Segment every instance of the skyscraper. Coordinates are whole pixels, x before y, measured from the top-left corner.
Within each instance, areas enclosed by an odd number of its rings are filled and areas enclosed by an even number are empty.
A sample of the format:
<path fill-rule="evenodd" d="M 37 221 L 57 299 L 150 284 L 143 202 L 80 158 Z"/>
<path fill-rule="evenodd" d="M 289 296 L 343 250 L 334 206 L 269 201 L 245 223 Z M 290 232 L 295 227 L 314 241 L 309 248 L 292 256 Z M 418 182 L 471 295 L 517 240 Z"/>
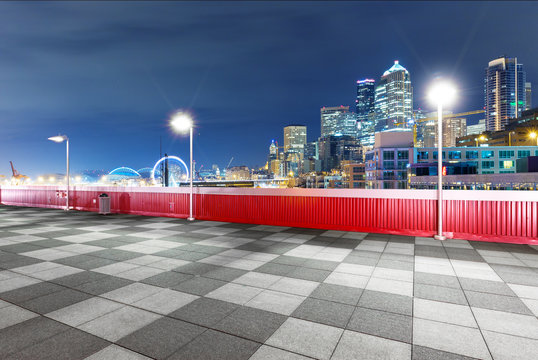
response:
<path fill-rule="evenodd" d="M 300 153 L 303 153 L 304 146 L 307 141 L 307 127 L 303 125 L 291 125 L 284 127 L 284 152 L 292 151 Z"/>
<path fill-rule="evenodd" d="M 532 87 L 530 82 L 526 82 L 525 85 L 525 95 L 526 103 L 525 110 L 528 110 L 532 108 Z"/>
<path fill-rule="evenodd" d="M 357 81 L 356 108 L 356 113 L 358 117 L 359 121 L 367 121 L 370 113 L 375 111 L 375 80 L 371 79 L 366 79 Z"/>
<path fill-rule="evenodd" d="M 484 90 L 485 94 L 486 126 L 486 131 L 496 131 L 503 130 L 509 119 L 519 117 L 526 106 L 525 91 L 525 73 L 523 70 L 523 65 L 518 63 L 516 58 L 509 58 L 504 56 L 497 59 L 490 61 L 485 71 Z"/>
<path fill-rule="evenodd" d="M 349 112 L 349 106 L 344 106 L 342 105 L 338 107 L 323 107 L 320 109 L 321 119 L 321 137 L 337 134 L 338 130 L 338 118 L 340 114 Z"/>
<path fill-rule="evenodd" d="M 380 131 L 394 128 L 398 126 L 407 127 L 408 121 L 412 119 L 413 111 L 413 92 L 409 72 L 396 60 L 393 66 L 384 73 L 375 89 L 375 95 L 376 131 Z"/>

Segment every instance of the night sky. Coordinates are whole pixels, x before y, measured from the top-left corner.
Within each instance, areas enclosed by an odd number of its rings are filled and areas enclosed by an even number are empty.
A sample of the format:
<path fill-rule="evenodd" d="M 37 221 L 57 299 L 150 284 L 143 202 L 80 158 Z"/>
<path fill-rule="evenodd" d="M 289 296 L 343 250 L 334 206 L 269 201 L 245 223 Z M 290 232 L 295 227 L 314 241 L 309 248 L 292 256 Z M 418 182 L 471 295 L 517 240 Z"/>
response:
<path fill-rule="evenodd" d="M 206 168 L 216 163 L 222 168 L 234 157 L 232 165 L 264 166 L 272 138 L 282 143 L 283 126 L 300 123 L 308 125 L 308 141 L 314 141 L 320 134 L 319 110 L 321 106 L 355 105 L 355 81 L 366 77 L 378 79 L 397 59 L 411 73 L 415 108 L 433 109 L 424 98 L 429 84 L 436 76 L 451 77 L 461 90 L 453 111 L 483 109 L 483 74 L 488 62 L 499 55 L 517 56 L 538 93 L 538 48 L 536 44 L 538 3 L 532 2 L 331 2 L 120 2 L 81 2 L 31 3 L 1 1 L 0 6 L 0 174 L 10 175 L 9 160 L 13 160 L 19 172 L 29 175 L 64 172 L 65 146 L 49 142 L 46 138 L 60 133 L 69 135 L 71 142 L 71 165 L 74 172 L 86 169 L 112 169 L 119 166 L 138 168 L 153 165 L 159 158 L 159 139 L 162 135 L 163 152 L 188 159 L 188 137 L 173 135 L 167 125 L 167 118 L 174 109 L 187 108 L 195 115 L 195 159 Z"/>

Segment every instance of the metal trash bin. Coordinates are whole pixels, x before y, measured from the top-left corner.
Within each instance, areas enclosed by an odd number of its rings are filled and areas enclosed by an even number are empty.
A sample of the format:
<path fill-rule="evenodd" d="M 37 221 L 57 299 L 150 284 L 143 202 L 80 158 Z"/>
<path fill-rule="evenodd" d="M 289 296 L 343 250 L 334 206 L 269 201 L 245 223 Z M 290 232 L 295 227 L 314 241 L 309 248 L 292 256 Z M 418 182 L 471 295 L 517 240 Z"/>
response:
<path fill-rule="evenodd" d="M 105 193 L 99 195 L 99 214 L 104 214 L 102 215 L 110 214 L 111 205 L 110 201 L 111 201 L 110 197 Z"/>

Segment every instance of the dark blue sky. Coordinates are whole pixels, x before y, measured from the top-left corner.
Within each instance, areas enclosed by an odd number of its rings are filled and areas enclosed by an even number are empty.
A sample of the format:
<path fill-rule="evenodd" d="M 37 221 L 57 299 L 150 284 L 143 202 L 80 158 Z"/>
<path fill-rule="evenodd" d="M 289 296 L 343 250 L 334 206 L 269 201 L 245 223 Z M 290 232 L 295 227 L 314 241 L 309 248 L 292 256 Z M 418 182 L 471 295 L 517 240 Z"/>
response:
<path fill-rule="evenodd" d="M 500 55 L 517 56 L 527 72 L 527 81 L 538 79 L 538 49 L 536 45 L 538 2 L 514 2 L 298 2 L 93 2 L 74 1 L 50 3 L 0 2 L 0 174 L 10 175 L 9 160 L 23 173 L 34 176 L 43 173 L 64 172 L 64 146 L 45 140 L 50 136 L 65 132 L 71 139 L 72 170 L 93 169 L 111 169 L 122 165 L 137 168 L 153 165 L 159 156 L 159 137 L 163 136 L 163 151 L 188 159 L 188 137 L 173 136 L 167 127 L 167 116 L 175 108 L 190 108 L 196 117 L 195 160 L 206 167 L 216 164 L 223 168 L 234 156 L 233 165 L 264 165 L 271 139 L 282 141 L 282 127 L 291 123 L 305 123 L 308 127 L 308 141 L 314 140 L 320 135 L 319 107 L 354 104 L 355 80 L 367 77 L 378 79 L 396 58 L 410 71 L 415 95 L 415 107 L 432 108 L 424 99 L 428 84 L 437 75 L 453 77 L 461 91 L 453 110 L 464 111 L 483 108 L 483 73 L 488 61 Z"/>

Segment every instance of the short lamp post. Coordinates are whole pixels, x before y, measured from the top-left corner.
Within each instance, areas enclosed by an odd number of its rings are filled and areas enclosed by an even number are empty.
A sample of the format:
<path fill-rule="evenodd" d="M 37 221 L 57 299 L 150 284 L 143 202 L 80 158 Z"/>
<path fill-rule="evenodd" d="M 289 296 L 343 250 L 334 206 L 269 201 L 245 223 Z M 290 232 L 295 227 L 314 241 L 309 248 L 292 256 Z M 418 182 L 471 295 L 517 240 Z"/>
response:
<path fill-rule="evenodd" d="M 67 182 L 66 201 L 66 205 L 65 210 L 68 211 L 69 209 L 69 187 L 70 183 L 69 178 L 70 177 L 69 172 L 69 140 L 67 136 L 65 135 L 59 135 L 51 137 L 47 139 L 55 142 L 60 143 L 65 141 L 66 143 L 66 172 Z"/>
<path fill-rule="evenodd" d="M 443 139 L 442 134 L 443 134 L 442 129 L 443 105 L 446 105 L 453 101 L 456 94 L 455 88 L 451 85 L 447 83 L 437 83 L 431 90 L 429 94 L 431 101 L 437 105 L 438 113 L 438 191 L 438 233 L 433 237 L 437 240 L 447 240 L 443 233 L 442 227 L 443 223 L 443 206 L 442 169 L 443 147 L 442 143 Z"/>
<path fill-rule="evenodd" d="M 190 164 L 189 168 L 190 188 L 189 215 L 188 220 L 191 221 L 195 220 L 193 213 L 193 121 L 191 115 L 185 112 L 179 111 L 173 114 L 170 120 L 170 125 L 175 133 L 181 133 L 190 132 Z"/>
<path fill-rule="evenodd" d="M 534 131 L 533 131 L 529 133 L 529 138 L 534 139 L 536 139 L 536 146 L 538 146 L 538 133 Z"/>
<path fill-rule="evenodd" d="M 483 135 L 482 135 L 477 138 L 475 138 L 476 146 L 477 148 L 479 145 L 479 141 L 482 142 L 489 140 Z"/>

